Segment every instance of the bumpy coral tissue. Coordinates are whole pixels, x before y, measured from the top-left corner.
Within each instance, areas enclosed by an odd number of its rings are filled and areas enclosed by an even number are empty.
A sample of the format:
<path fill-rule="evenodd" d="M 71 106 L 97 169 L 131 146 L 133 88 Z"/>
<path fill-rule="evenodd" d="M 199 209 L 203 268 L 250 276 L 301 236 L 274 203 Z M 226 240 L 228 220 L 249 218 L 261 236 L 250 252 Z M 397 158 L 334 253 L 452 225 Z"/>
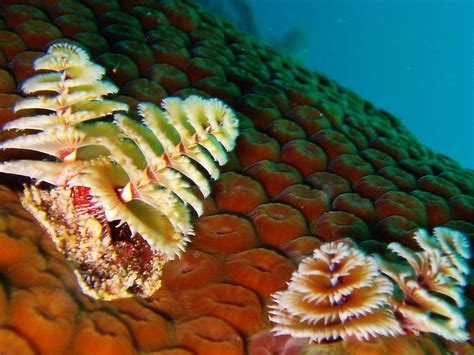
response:
<path fill-rule="evenodd" d="M 15 105 L 15 110 L 40 109 L 48 113 L 17 119 L 5 125 L 3 129 L 34 130 L 39 132 L 19 136 L 2 143 L 0 147 L 40 151 L 49 157 L 46 161 L 22 160 L 4 162 L 0 167 L 0 172 L 27 176 L 55 187 L 25 186 L 22 203 L 43 225 L 74 268 L 86 293 L 99 298 L 113 298 L 134 295 L 148 296 L 159 287 L 162 264 L 181 253 L 193 232 L 188 204 L 199 215 L 203 213 L 202 201 L 193 192 L 191 185 L 195 184 L 205 198 L 210 192 L 209 178 L 216 179 L 219 175 L 218 165 L 227 163 L 226 152 L 233 149 L 238 132 L 238 123 L 232 111 L 219 100 L 191 96 L 184 100 L 177 98 L 165 98 L 162 103 L 163 110 L 150 103 L 141 103 L 138 108 L 144 122 L 136 122 L 123 113 L 115 113 L 113 122 L 96 120 L 118 111 L 128 111 L 128 105 L 102 97 L 117 92 L 117 86 L 102 80 L 105 71 L 102 67 L 91 62 L 86 52 L 72 44 L 58 43 L 50 46 L 47 54 L 37 59 L 33 69 L 47 71 L 25 81 L 21 88 L 26 94 L 45 93 L 57 93 L 23 99 Z"/>
<path fill-rule="evenodd" d="M 437 334 L 449 340 L 458 341 L 466 341 L 470 335 L 463 329 L 466 322 L 459 308 L 466 306 L 462 288 L 467 284 L 466 277 L 470 270 L 466 262 L 470 256 L 469 243 L 467 237 L 461 233 L 447 228 L 436 227 L 432 238 L 425 230 L 417 230 L 414 237 L 423 251 L 415 252 L 396 243 L 389 244 L 389 248 L 408 262 L 409 267 L 405 268 L 387 262 L 377 257 L 382 272 L 389 276 L 398 286 L 403 294 L 402 299 L 393 299 L 394 311 L 402 326 L 406 331 L 415 333 L 428 332 Z"/>
<path fill-rule="evenodd" d="M 403 333 L 389 306 L 389 298 L 393 290 L 391 282 L 380 273 L 377 264 L 373 258 L 366 255 L 347 241 L 338 241 L 324 244 L 314 251 L 313 255 L 302 260 L 297 271 L 291 277 L 287 290 L 278 292 L 273 295 L 274 303 L 271 307 L 271 314 L 270 318 L 275 324 L 273 330 L 279 335 L 285 334 L 300 338 L 304 338 L 316 343 L 335 341 L 354 337 L 360 340 L 365 340 L 381 335 L 390 336 L 399 335 Z"/>

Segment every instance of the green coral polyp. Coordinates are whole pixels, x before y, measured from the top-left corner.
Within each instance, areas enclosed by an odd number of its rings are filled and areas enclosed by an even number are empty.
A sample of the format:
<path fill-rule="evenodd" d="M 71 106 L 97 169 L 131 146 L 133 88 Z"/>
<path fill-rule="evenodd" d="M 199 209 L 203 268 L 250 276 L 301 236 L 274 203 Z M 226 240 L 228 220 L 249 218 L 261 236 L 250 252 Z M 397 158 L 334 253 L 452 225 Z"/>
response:
<path fill-rule="evenodd" d="M 205 198 L 210 192 L 209 178 L 217 179 L 219 175 L 218 165 L 227 163 L 227 152 L 234 148 L 238 130 L 238 122 L 232 110 L 219 100 L 191 96 L 184 100 L 177 98 L 165 98 L 162 103 L 163 110 L 150 103 L 141 103 L 138 108 L 143 120 L 140 124 L 124 114 L 128 109 L 126 104 L 102 98 L 118 91 L 116 86 L 101 79 L 106 71 L 91 61 L 86 52 L 73 44 L 58 43 L 51 46 L 46 55 L 35 60 L 34 69 L 50 71 L 27 79 L 22 86 L 24 93 L 52 92 L 50 96 L 31 97 L 20 100 L 15 106 L 16 111 L 27 109 L 44 109 L 52 112 L 18 119 L 5 125 L 4 129 L 33 129 L 41 132 L 16 137 L 0 144 L 1 149 L 15 148 L 42 152 L 51 157 L 48 161 L 19 160 L 5 162 L 0 165 L 0 172 L 27 176 L 56 186 L 48 195 L 33 186 L 25 186 L 23 205 L 39 219 L 81 277 L 81 285 L 91 295 L 103 298 L 114 298 L 135 294 L 148 295 L 159 286 L 159 276 L 163 263 L 181 253 L 193 232 L 189 205 L 199 215 L 203 213 L 202 201 L 193 192 L 192 185 L 196 186 Z M 127 248 L 134 248 L 135 242 L 140 243 L 140 256 L 146 255 L 147 265 L 136 268 L 127 274 L 128 265 L 122 265 L 123 255 L 114 255 L 111 235 L 117 227 L 121 236 L 128 233 Z M 114 120 L 87 122 L 115 113 Z M 109 253 L 110 265 L 103 265 L 104 253 Z M 146 241 L 150 250 L 144 253 L 142 240 Z M 53 203 L 52 196 L 65 201 Z M 79 209 L 77 201 L 79 194 L 82 202 Z"/>

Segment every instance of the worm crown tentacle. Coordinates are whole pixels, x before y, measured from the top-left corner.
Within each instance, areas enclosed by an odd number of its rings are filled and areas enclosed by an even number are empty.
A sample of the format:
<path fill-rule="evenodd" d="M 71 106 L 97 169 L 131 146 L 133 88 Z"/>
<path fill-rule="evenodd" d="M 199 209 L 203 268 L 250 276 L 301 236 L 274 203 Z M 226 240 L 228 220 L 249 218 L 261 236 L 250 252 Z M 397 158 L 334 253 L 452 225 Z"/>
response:
<path fill-rule="evenodd" d="M 203 206 L 200 198 L 193 193 L 192 184 L 196 186 L 205 198 L 210 194 L 210 180 L 219 178 L 219 166 L 227 162 L 227 152 L 234 148 L 238 132 L 238 121 L 233 111 L 219 100 L 191 96 L 184 100 L 172 97 L 164 99 L 160 108 L 150 103 L 141 103 L 138 108 L 144 122 L 136 122 L 127 116 L 128 105 L 103 97 L 119 90 L 113 83 L 103 80 L 105 69 L 92 62 L 84 50 L 70 43 L 57 43 L 50 46 L 47 53 L 35 61 L 34 69 L 48 72 L 28 78 L 22 85 L 23 93 L 40 95 L 22 99 L 15 106 L 15 111 L 30 109 L 41 110 L 39 115 L 19 118 L 6 124 L 3 129 L 34 130 L 38 132 L 18 136 L 0 144 L 0 149 L 21 149 L 41 152 L 47 156 L 46 160 L 13 160 L 0 164 L 0 172 L 25 176 L 54 185 L 50 191 L 46 192 L 34 186 L 25 186 L 23 204 L 40 221 L 80 276 L 80 284 L 88 294 L 102 298 L 116 298 L 135 294 L 150 295 L 160 284 L 159 277 L 162 265 L 182 252 L 193 234 L 190 205 L 199 217 L 203 212 Z M 99 120 L 114 114 L 114 120 Z"/>

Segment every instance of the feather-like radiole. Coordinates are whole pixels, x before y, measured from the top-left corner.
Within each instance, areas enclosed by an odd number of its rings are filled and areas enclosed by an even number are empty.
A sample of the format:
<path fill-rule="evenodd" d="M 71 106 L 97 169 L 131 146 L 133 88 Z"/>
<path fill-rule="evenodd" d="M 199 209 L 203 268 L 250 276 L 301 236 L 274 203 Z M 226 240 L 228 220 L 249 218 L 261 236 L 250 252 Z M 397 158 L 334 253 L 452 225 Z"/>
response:
<path fill-rule="evenodd" d="M 56 186 L 46 193 L 34 186 L 26 186 L 22 204 L 40 220 L 81 277 L 84 290 L 95 297 L 112 298 L 135 294 L 148 295 L 159 286 L 159 275 L 163 263 L 181 254 L 193 231 L 189 206 L 200 216 L 203 212 L 202 201 L 193 193 L 192 185 L 196 186 L 205 198 L 210 194 L 209 178 L 218 179 L 219 167 L 227 162 L 226 152 L 233 149 L 238 132 L 238 121 L 230 108 L 218 100 L 191 96 L 184 100 L 177 98 L 165 98 L 162 103 L 162 109 L 150 103 L 142 103 L 138 106 L 143 122 L 134 121 L 119 111 L 128 112 L 127 104 L 102 98 L 119 90 L 115 85 L 103 80 L 105 69 L 91 61 L 86 52 L 73 44 L 57 43 L 50 46 L 47 53 L 35 61 L 34 69 L 48 72 L 34 76 L 23 83 L 22 90 L 29 95 L 41 92 L 41 95 L 20 100 L 15 106 L 15 111 L 30 109 L 47 110 L 51 113 L 20 118 L 6 124 L 3 129 L 36 130 L 40 132 L 15 137 L 0 144 L 0 149 L 12 148 L 39 151 L 50 157 L 45 161 L 22 160 L 3 162 L 0 166 L 0 172 L 27 176 Z M 119 253 L 120 248 L 136 249 L 135 257 L 144 259 L 146 265 L 132 267 L 124 265 L 127 253 Z M 100 118 L 114 114 L 114 120 L 96 122 Z M 108 265 L 102 261 L 107 253 Z M 52 201 L 53 197 L 64 201 Z"/>
<path fill-rule="evenodd" d="M 284 334 L 299 338 L 305 338 L 310 342 L 321 343 L 348 339 L 354 337 L 360 340 L 366 340 L 380 335 L 389 336 L 401 335 L 402 331 L 389 306 L 389 299 L 393 290 L 391 282 L 379 273 L 376 261 L 359 250 L 348 241 L 338 241 L 324 244 L 314 251 L 313 255 L 302 260 L 297 270 L 293 274 L 286 290 L 277 292 L 271 296 L 275 302 L 271 305 L 270 319 L 274 324 L 273 331 L 280 335 Z"/>
<path fill-rule="evenodd" d="M 388 262 L 379 257 L 377 259 L 381 271 L 388 276 L 396 283 L 403 293 L 403 298 L 400 300 L 393 298 L 393 307 L 400 320 L 402 327 L 407 331 L 416 333 L 423 332 L 434 333 L 452 341 L 466 341 L 470 335 L 463 329 L 467 321 L 459 309 L 466 305 L 462 288 L 467 284 L 466 277 L 470 270 L 466 261 L 470 256 L 469 243 L 467 237 L 460 232 L 437 226 L 434 230 L 434 237 L 430 236 L 425 230 L 418 230 L 413 236 L 423 251 L 415 252 L 397 243 L 392 243 L 387 247 L 396 254 L 406 260 L 410 267 L 403 270 L 397 265 Z"/>

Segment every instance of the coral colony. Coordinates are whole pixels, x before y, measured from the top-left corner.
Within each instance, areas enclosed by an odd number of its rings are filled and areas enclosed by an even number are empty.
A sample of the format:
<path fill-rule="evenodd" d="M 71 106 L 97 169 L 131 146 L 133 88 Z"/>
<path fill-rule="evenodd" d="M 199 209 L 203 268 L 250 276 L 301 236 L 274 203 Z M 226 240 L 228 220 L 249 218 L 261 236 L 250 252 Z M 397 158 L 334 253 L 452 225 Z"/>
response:
<path fill-rule="evenodd" d="M 227 163 L 226 151 L 233 150 L 238 132 L 238 123 L 232 111 L 219 100 L 191 96 L 183 101 L 178 98 L 168 98 L 162 101 L 163 110 L 150 103 L 141 103 L 138 110 L 144 121 L 140 124 L 121 113 L 114 114 L 114 122 L 86 122 L 120 111 L 127 111 L 127 105 L 101 98 L 118 90 L 114 85 L 101 79 L 106 71 L 102 67 L 91 62 L 85 51 L 72 44 L 59 43 L 51 46 L 46 54 L 35 61 L 33 69 L 49 72 L 36 75 L 24 82 L 22 89 L 26 94 L 52 92 L 58 95 L 31 97 L 17 103 L 14 110 L 43 109 L 53 113 L 21 118 L 6 124 L 4 129 L 39 130 L 39 133 L 23 135 L 2 143 L 0 147 L 34 150 L 55 157 L 56 161 L 17 160 L 3 163 L 0 167 L 1 172 L 24 175 L 55 186 L 48 190 L 31 185 L 25 187 L 21 203 L 41 222 L 75 270 L 84 292 L 96 297 L 108 299 L 133 295 L 147 296 L 159 287 L 162 265 L 181 253 L 193 232 L 188 205 L 200 216 L 203 211 L 201 200 L 191 189 L 191 184 L 195 184 L 204 198 L 211 192 L 207 175 L 214 179 L 220 175 L 217 166 Z"/>
<path fill-rule="evenodd" d="M 233 42 L 243 34 L 222 34 L 221 28 L 207 14 L 208 24 L 179 1 L 160 1 L 163 12 L 123 0 L 120 5 L 133 7 L 134 17 L 117 10 L 107 12 L 99 21 L 142 21 L 149 37 L 180 39 L 179 25 L 192 33 L 194 43 L 210 36 L 203 47 L 193 47 L 195 61 L 187 67 L 185 84 L 170 70 L 170 87 L 139 97 L 156 98 L 158 92 L 169 92 L 181 97 L 165 97 L 158 107 L 148 101 L 139 103 L 136 110 L 106 96 L 120 92 L 117 86 L 103 79 L 107 69 L 93 62 L 85 50 L 74 44 L 60 41 L 48 46 L 48 52 L 34 61 L 35 75 L 23 81 L 21 88 L 28 97 L 16 101 L 15 110 L 30 116 L 8 121 L 2 128 L 14 137 L 0 143 L 0 149 L 35 151 L 44 160 L 11 160 L 0 163 L 0 172 L 25 176 L 31 179 L 24 187 L 20 201 L 50 236 L 52 244 L 17 204 L 14 193 L 0 186 L 0 238 L 0 323 L 0 352 L 28 354 L 153 353 L 240 354 L 244 353 L 319 354 L 444 354 L 443 347 L 473 353 L 468 340 L 474 331 L 459 308 L 472 307 L 472 283 L 469 279 L 471 251 L 467 235 L 446 227 L 452 215 L 454 222 L 472 222 L 471 196 L 448 181 L 449 175 L 465 191 L 473 191 L 465 171 L 455 175 L 447 158 L 433 158 L 430 166 L 424 164 L 433 157 L 419 145 L 409 154 L 392 147 L 394 141 L 412 145 L 410 136 L 393 117 L 382 116 L 368 103 L 319 76 L 317 86 L 286 87 L 293 81 L 304 81 L 305 71 L 296 76 L 271 60 L 274 54 L 258 47 L 263 59 L 245 59 L 254 43 Z M 153 80 L 133 77 L 133 86 L 166 84 L 154 76 L 175 67 L 163 61 L 182 63 L 182 53 L 170 43 L 154 46 L 161 59 L 146 61 L 147 44 L 126 39 L 113 46 L 129 54 L 139 48 L 136 61 Z M 31 33 L 12 23 L 29 15 L 40 16 L 33 6 L 11 5 L 6 21 L 17 33 Z M 331 101 L 336 109 L 344 97 L 347 120 L 351 121 L 350 106 L 367 112 L 348 126 L 327 107 Z M 268 60 L 274 82 L 256 80 L 261 61 Z M 74 33 L 76 15 L 66 14 L 54 20 Z M 203 53 L 230 67 L 220 79 L 217 64 L 199 57 Z M 89 1 L 99 13 L 115 2 Z M 222 91 L 222 99 L 238 110 L 239 118 L 223 101 L 200 96 L 217 96 Z M 73 10 L 87 7 L 78 2 L 60 2 Z M 115 38 L 117 24 L 100 30 Z M 235 147 L 235 156 L 220 177 L 220 171 Z M 301 92 L 314 90 L 322 94 L 317 100 Z M 334 97 L 323 105 L 313 103 L 325 96 Z M 447 171 L 445 181 L 432 171 Z M 57 250 L 63 254 L 77 280 L 61 258 Z M 209 92 L 198 88 L 197 83 L 209 85 Z M 410 173 L 397 168 L 402 160 Z M 79 18 L 79 29 L 90 23 Z M 132 79 L 117 81 L 121 88 Z M 419 226 L 433 228 L 433 236 Z M 124 101 L 137 99 L 127 92 Z M 49 8 L 62 15 L 62 7 Z M 353 144 L 342 133 L 355 137 Z M 197 29 L 199 20 L 207 26 Z M 92 23 L 98 17 L 90 12 Z M 354 127 L 365 126 L 360 133 Z"/>
<path fill-rule="evenodd" d="M 119 112 L 129 111 L 126 104 L 102 98 L 118 91 L 115 85 L 102 80 L 105 70 L 91 61 L 85 51 L 72 44 L 58 43 L 51 46 L 46 54 L 35 61 L 33 69 L 47 71 L 25 81 L 21 89 L 27 94 L 54 92 L 58 95 L 28 97 L 18 102 L 14 110 L 39 109 L 53 112 L 18 119 L 6 124 L 4 129 L 33 130 L 40 132 L 22 135 L 2 143 L 0 147 L 39 151 L 57 160 L 13 160 L 0 165 L 0 172 L 27 176 L 50 185 L 49 189 L 32 185 L 24 186 L 22 205 L 38 219 L 74 269 L 83 292 L 97 298 L 111 299 L 133 295 L 149 296 L 161 285 L 161 271 L 165 263 L 181 254 L 193 233 L 189 205 L 199 217 L 203 212 L 202 202 L 191 188 L 193 183 L 204 198 L 210 194 L 209 176 L 216 180 L 220 174 L 216 164 L 224 165 L 238 135 L 238 123 L 232 111 L 219 100 L 191 96 L 186 99 L 166 98 L 162 103 L 163 110 L 150 103 L 139 104 L 140 123 Z M 379 256 L 367 256 L 349 239 L 324 244 L 301 262 L 289 281 L 287 289 L 273 294 L 270 315 L 275 334 L 307 339 L 313 343 L 330 342 L 354 338 L 363 341 L 379 336 L 398 336 L 410 333 L 431 332 L 453 341 L 465 341 L 470 337 L 464 329 L 465 320 L 457 307 L 464 307 L 462 288 L 470 271 L 466 261 L 470 256 L 468 239 L 460 233 L 444 228 L 435 228 L 433 238 L 421 229 L 414 236 L 422 251 L 414 252 L 396 243 L 390 243 L 389 249 L 407 261 L 407 267 L 389 263 Z M 96 120 L 115 112 L 113 122 Z M 401 290 L 400 297 L 395 296 L 394 287 Z"/>

